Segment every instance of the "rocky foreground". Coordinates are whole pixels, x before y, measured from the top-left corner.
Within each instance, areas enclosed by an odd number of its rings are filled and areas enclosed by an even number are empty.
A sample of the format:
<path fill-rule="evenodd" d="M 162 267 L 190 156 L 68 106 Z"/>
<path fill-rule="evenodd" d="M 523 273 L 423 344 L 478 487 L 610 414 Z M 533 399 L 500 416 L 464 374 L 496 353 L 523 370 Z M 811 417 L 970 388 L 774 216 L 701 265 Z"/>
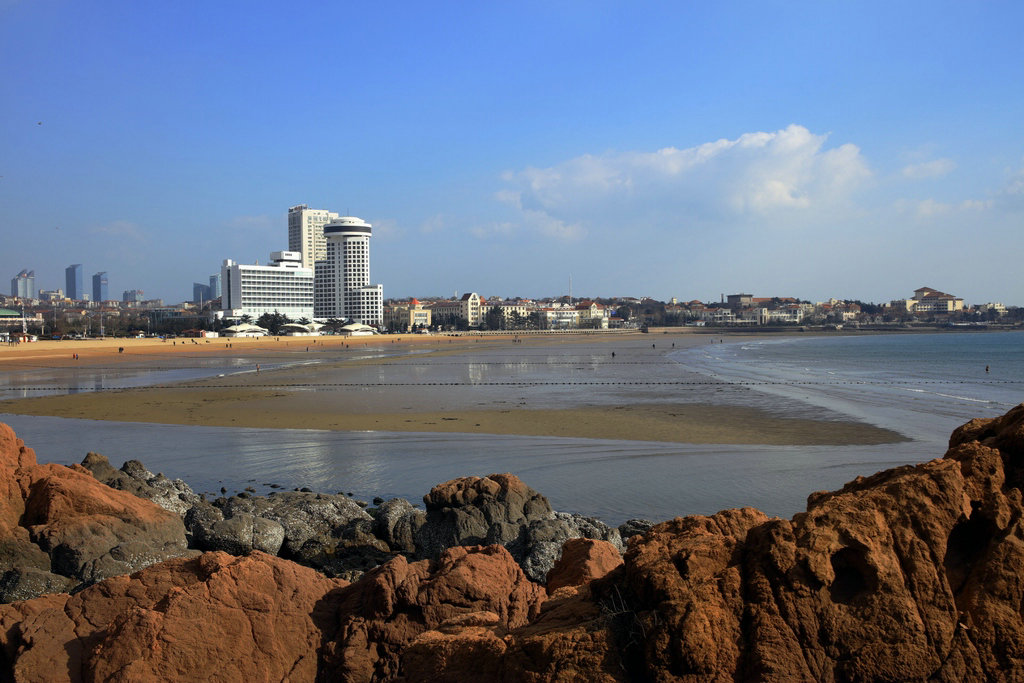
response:
<path fill-rule="evenodd" d="M 425 511 L 403 500 L 381 501 L 367 509 L 348 498 L 300 491 L 205 500 L 180 483 L 148 472 L 134 461 L 117 471 L 95 453 L 76 466 L 41 465 L 9 428 L 0 424 L 0 599 L 0 680 L 137 680 L 547 681 L 551 680 L 806 681 L 1024 680 L 1024 404 L 997 419 L 972 421 L 955 431 L 944 458 L 859 478 L 839 491 L 813 493 L 804 512 L 789 520 L 771 519 L 751 508 L 680 518 L 653 526 L 638 520 L 614 530 L 593 519 L 552 511 L 546 499 L 509 474 L 460 479 L 436 486 L 424 499 Z"/>

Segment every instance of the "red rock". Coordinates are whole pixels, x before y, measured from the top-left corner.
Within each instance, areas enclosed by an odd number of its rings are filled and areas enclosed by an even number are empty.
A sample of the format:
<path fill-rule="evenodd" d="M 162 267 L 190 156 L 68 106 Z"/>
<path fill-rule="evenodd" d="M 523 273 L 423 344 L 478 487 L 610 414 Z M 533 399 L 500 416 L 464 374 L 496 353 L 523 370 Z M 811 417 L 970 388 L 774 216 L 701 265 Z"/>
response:
<path fill-rule="evenodd" d="M 567 540 L 563 545 L 561 557 L 547 575 L 546 585 L 549 595 L 565 586 L 579 586 L 603 577 L 623 563 L 622 556 L 613 545 L 605 541 L 577 538 Z"/>
<path fill-rule="evenodd" d="M 310 681 L 316 679 L 321 643 L 333 636 L 335 592 L 348 584 L 340 579 L 327 579 L 313 570 L 258 552 L 240 559 L 223 553 L 209 553 L 197 558 L 171 560 L 146 569 L 134 575 L 116 577 L 72 595 L 52 595 L 0 607 L 0 641 L 15 678 L 21 681 L 161 680 L 166 681 L 223 680 L 279 680 Z"/>
<path fill-rule="evenodd" d="M 7 425 L 0 425 L 0 541 L 8 550 L 5 554 L 12 557 L 17 552 L 30 561 L 31 566 L 89 582 L 137 570 L 159 561 L 188 554 L 183 525 L 179 517 L 135 496 L 111 489 L 97 481 L 84 468 L 37 464 L 34 452 L 17 439 Z M 40 549 L 49 556 L 49 562 L 43 567 L 33 557 Z"/>
<path fill-rule="evenodd" d="M 389 681 L 399 674 L 400 655 L 407 645 L 425 631 L 436 629 L 447 621 L 466 615 L 487 612 L 496 614 L 496 625 L 504 629 L 520 627 L 538 614 L 545 596 L 543 587 L 529 581 L 508 552 L 500 546 L 454 548 L 444 552 L 439 560 L 409 563 L 401 556 L 372 571 L 340 594 L 338 639 L 327 649 L 326 666 L 343 680 L 360 681 Z"/>

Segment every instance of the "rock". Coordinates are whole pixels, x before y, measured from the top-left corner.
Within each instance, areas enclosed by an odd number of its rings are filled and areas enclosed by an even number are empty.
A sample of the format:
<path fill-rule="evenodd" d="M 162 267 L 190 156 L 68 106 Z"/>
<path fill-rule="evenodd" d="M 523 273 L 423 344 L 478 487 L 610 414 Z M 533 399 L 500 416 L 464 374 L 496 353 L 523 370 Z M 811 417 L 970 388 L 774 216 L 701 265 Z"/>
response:
<path fill-rule="evenodd" d="M 434 487 L 424 498 L 427 510 L 424 521 L 413 533 L 417 557 L 435 557 L 446 548 L 462 545 L 496 544 L 505 546 L 532 580 L 542 582 L 560 554 L 562 545 L 567 538 L 582 537 L 606 540 L 621 549 L 622 543 L 618 531 L 593 518 L 553 511 L 545 498 L 511 474 L 493 474 L 486 477 L 468 477 L 449 481 Z"/>
<path fill-rule="evenodd" d="M 188 553 L 182 521 L 177 515 L 130 494 L 106 487 L 87 474 L 57 465 L 43 465 L 34 467 L 22 522 L 29 531 L 31 540 L 50 556 L 52 571 L 87 582 L 95 582 L 111 576 L 136 571 L 151 564 Z"/>
<path fill-rule="evenodd" d="M 4 572 L 0 580 L 0 603 L 6 603 L 31 599 L 47 593 L 60 593 L 67 592 L 79 584 L 78 580 L 33 567 L 15 567 Z"/>
<path fill-rule="evenodd" d="M 619 534 L 624 543 L 634 536 L 643 535 L 654 526 L 654 522 L 644 519 L 629 519 L 618 527 Z"/>
<path fill-rule="evenodd" d="M 253 496 L 245 499 L 234 497 L 228 499 L 223 511 L 226 520 L 239 513 L 245 513 L 279 523 L 284 528 L 284 538 L 281 555 L 302 562 L 319 551 L 304 552 L 307 542 L 314 541 L 318 547 L 333 547 L 338 533 L 353 520 L 371 520 L 370 515 L 353 501 L 342 495 L 334 495 L 299 492 L 279 492 L 272 496 L 264 497 Z"/>
<path fill-rule="evenodd" d="M 399 498 L 380 502 L 374 517 L 374 534 L 388 544 L 392 551 L 412 554 L 416 551 L 415 541 L 416 533 L 425 522 L 426 516 L 424 512 L 416 509 L 407 500 Z"/>
<path fill-rule="evenodd" d="M 547 593 L 551 594 L 565 586 L 581 586 L 603 577 L 624 563 L 622 557 L 618 549 L 609 542 L 582 538 L 571 538 L 564 543 L 560 557 L 548 574 L 546 582 Z"/>
<path fill-rule="evenodd" d="M 23 681 L 137 680 L 192 681 L 198 676 L 208 680 L 275 680 L 314 681 L 318 674 L 318 652 L 323 640 L 334 638 L 336 592 L 348 584 L 286 561 L 257 552 L 243 559 L 216 552 L 192 559 L 179 559 L 152 566 L 133 576 L 121 576 L 90 587 L 74 595 L 54 595 L 0 607 L 0 646 L 11 658 L 5 661 L 9 677 Z"/>
<path fill-rule="evenodd" d="M 190 554 L 185 542 L 184 528 L 178 516 L 127 493 L 109 488 L 96 480 L 86 468 L 37 464 L 34 453 L 23 444 L 6 425 L 0 425 L 0 568 L 4 573 L 4 592 L 10 598 L 25 599 L 35 590 L 64 590 L 81 582 L 89 583 L 136 570 L 166 559 Z M 69 583 L 55 575 L 74 580 Z"/>
<path fill-rule="evenodd" d="M 617 529 L 612 529 L 598 520 L 575 514 L 556 512 L 549 518 L 535 521 L 521 530 L 519 537 L 508 545 L 510 552 L 531 579 L 542 584 L 559 557 L 564 543 L 571 538 L 589 538 L 606 541 L 615 547 L 617 551 L 622 551 L 622 543 Z"/>
<path fill-rule="evenodd" d="M 426 560 L 410 563 L 401 555 L 368 573 L 359 581 L 340 592 L 338 638 L 325 647 L 324 666 L 342 680 L 381 681 L 392 680 L 398 675 L 402 650 L 419 635 L 452 619 L 486 612 L 493 613 L 492 622 L 506 629 L 521 627 L 538 615 L 545 596 L 543 588 L 529 581 L 507 551 L 499 546 L 453 548 L 443 552 L 437 561 Z"/>
<path fill-rule="evenodd" d="M 137 496 L 151 501 L 162 507 L 183 517 L 192 506 L 199 502 L 200 498 L 186 483 L 179 479 L 172 480 L 161 474 L 154 474 L 146 469 L 139 460 L 130 460 L 124 463 L 120 470 L 113 469 L 106 457 L 90 451 L 82 462 L 82 466 L 91 472 L 96 479 L 113 488 L 131 493 Z"/>
<path fill-rule="evenodd" d="M 52 594 L 0 607 L 0 651 L 5 680 L 71 679 L 180 680 L 201 670 L 208 678 L 375 681 L 550 680 L 771 681 L 1012 681 L 1024 672 L 1024 496 L 1024 404 L 997 419 L 973 421 L 955 432 L 945 458 L 858 478 L 837 491 L 811 494 L 806 511 L 784 521 L 747 508 L 666 521 L 633 538 L 620 566 L 615 545 L 595 539 L 567 541 L 545 588 L 531 581 L 503 545 L 459 547 L 441 551 L 436 559 L 413 561 L 399 555 L 350 585 L 255 551 L 243 559 L 212 552 L 198 559 L 175 559 L 89 587 L 72 596 Z M 608 533 L 593 521 L 541 511 L 527 521 L 522 492 L 487 478 L 459 480 L 427 504 L 444 534 L 460 528 L 502 539 L 515 530 L 547 545 L 569 529 L 597 535 Z M 54 466 L 36 466 L 33 455 L 0 428 L 1 520 L 22 506 L 25 519 L 41 513 L 31 497 L 50 484 Z M 369 546 L 381 520 L 354 518 L 332 529 L 327 544 Z M 61 494 L 43 509 L 77 520 L 97 504 Z M 29 566 L 10 576 L 12 587 L 48 581 L 44 568 Z M 2 528 L 10 554 L 17 551 L 27 532 L 15 523 Z M 223 507 L 268 505 L 266 501 L 230 499 Z M 63 481 L 90 476 L 64 468 Z M 409 512 L 396 502 L 395 520 Z"/>

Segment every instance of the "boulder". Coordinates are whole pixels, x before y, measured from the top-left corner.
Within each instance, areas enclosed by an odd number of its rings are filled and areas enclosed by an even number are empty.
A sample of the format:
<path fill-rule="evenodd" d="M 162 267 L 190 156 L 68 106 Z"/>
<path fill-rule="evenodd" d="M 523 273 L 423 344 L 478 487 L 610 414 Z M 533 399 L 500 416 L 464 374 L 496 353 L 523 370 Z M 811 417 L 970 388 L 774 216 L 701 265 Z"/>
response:
<path fill-rule="evenodd" d="M 293 491 L 276 493 L 267 497 L 249 496 L 244 498 L 236 496 L 229 498 L 223 508 L 225 520 L 242 513 L 277 522 L 285 530 L 281 555 L 305 563 L 323 548 L 333 548 L 342 529 L 355 520 L 372 520 L 368 513 L 346 496 Z"/>
<path fill-rule="evenodd" d="M 538 615 L 545 596 L 543 588 L 529 581 L 507 551 L 499 546 L 454 548 L 444 551 L 438 559 L 409 563 L 404 556 L 397 556 L 339 593 L 337 639 L 325 647 L 325 667 L 341 680 L 392 681 L 400 672 L 401 653 L 416 637 L 453 619 L 461 618 L 476 619 L 482 613 L 492 613 L 488 621 L 506 630 L 523 626 Z"/>
<path fill-rule="evenodd" d="M 598 520 L 575 514 L 555 512 L 548 518 L 535 521 L 521 529 L 519 536 L 507 546 L 513 556 L 531 579 L 543 583 L 562 552 L 563 543 L 572 538 L 588 538 L 607 542 L 621 552 L 622 545 L 618 530 L 609 527 Z"/>
<path fill-rule="evenodd" d="M 596 579 L 602 578 L 624 563 L 619 549 L 606 541 L 578 538 L 571 538 L 564 543 L 560 557 L 549 572 L 546 581 L 547 592 L 551 594 L 563 587 L 569 586 L 573 587 L 589 584 Z"/>
<path fill-rule="evenodd" d="M 653 527 L 655 523 L 649 520 L 643 519 L 631 519 L 618 526 L 619 533 L 624 545 L 631 537 L 636 536 L 643 535 Z"/>
<path fill-rule="evenodd" d="M 418 556 L 436 558 L 446 549 L 460 545 L 495 544 L 505 545 L 517 539 L 522 528 L 537 520 L 550 518 L 553 512 L 546 498 L 527 486 L 512 474 L 494 474 L 484 477 L 465 477 L 436 485 L 424 498 L 426 513 L 425 523 L 415 532 L 415 543 Z"/>
<path fill-rule="evenodd" d="M 126 461 L 119 470 L 113 468 L 106 457 L 90 451 L 80 464 L 92 473 L 96 479 L 113 488 L 124 491 L 153 502 L 162 507 L 183 517 L 187 511 L 202 499 L 186 483 L 179 479 L 170 479 L 161 474 L 154 474 L 148 470 L 137 460 Z"/>
<path fill-rule="evenodd" d="M 413 507 L 409 501 L 400 498 L 380 502 L 374 514 L 374 534 L 389 545 L 392 551 L 413 554 L 416 550 L 415 539 L 418 531 L 426 521 L 426 516 L 424 512 Z"/>
<path fill-rule="evenodd" d="M 80 583 L 92 583 L 111 576 L 131 572 L 160 561 L 189 554 L 180 517 L 144 500 L 101 484 L 85 468 L 37 464 L 35 454 L 5 425 L 0 424 L 0 569 L 3 573 L 3 595 L 8 599 L 25 599 L 35 591 L 64 590 Z"/>
<path fill-rule="evenodd" d="M 194 681 L 198 676 L 208 680 L 278 680 L 311 681 L 317 679 L 320 643 L 335 636 L 335 594 L 348 583 L 324 577 L 313 570 L 256 551 L 243 559 L 218 552 L 154 565 L 130 577 L 121 575 L 72 595 L 52 595 L 25 602 L 0 606 L 0 648 L 8 655 L 6 676 L 21 681 L 133 680 Z"/>
<path fill-rule="evenodd" d="M 413 533 L 417 557 L 435 558 L 445 549 L 462 545 L 497 544 L 506 547 L 532 580 L 542 582 L 560 554 L 562 544 L 569 538 L 582 537 L 605 540 L 620 548 L 622 544 L 618 531 L 593 518 L 553 511 L 546 498 L 510 474 L 493 474 L 486 477 L 468 477 L 449 481 L 434 487 L 424 498 L 426 513 L 424 521 Z"/>
<path fill-rule="evenodd" d="M 43 465 L 33 468 L 22 523 L 28 530 L 32 541 L 50 556 L 52 571 L 89 583 L 120 574 L 132 572 L 154 563 L 189 553 L 181 518 L 149 502 L 102 485 L 87 473 L 55 465 Z"/>

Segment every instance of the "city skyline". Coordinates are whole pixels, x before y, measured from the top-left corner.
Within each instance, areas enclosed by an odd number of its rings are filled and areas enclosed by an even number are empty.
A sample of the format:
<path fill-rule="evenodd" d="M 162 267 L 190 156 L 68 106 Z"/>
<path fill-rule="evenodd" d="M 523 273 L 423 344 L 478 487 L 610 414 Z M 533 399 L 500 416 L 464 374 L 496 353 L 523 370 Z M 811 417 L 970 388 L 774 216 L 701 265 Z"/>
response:
<path fill-rule="evenodd" d="M 0 114 L 0 272 L 36 271 L 36 289 L 61 289 L 68 263 L 109 272 L 114 290 L 143 289 L 150 297 L 180 302 L 227 257 L 248 264 L 289 246 L 288 208 L 302 204 L 363 217 L 374 226 L 374 271 L 389 297 L 450 296 L 455 290 L 536 298 L 574 289 L 587 295 L 716 300 L 722 292 L 753 291 L 821 300 L 834 296 L 882 303 L 923 283 L 952 291 L 970 301 L 1024 305 L 1024 284 L 1015 275 L 1024 244 L 1024 143 L 1019 134 L 1024 95 L 1016 85 L 1024 51 L 1016 35 L 1024 10 L 1013 3 L 863 3 L 851 8 L 802 3 L 702 6 L 571 3 L 468 8 L 411 4 L 327 9 L 254 3 L 244 10 L 191 3 L 162 7 L 11 2 L 0 5 L 0 55 L 15 68 L 0 90 L 8 106 Z M 323 27 L 344 26 L 348 51 L 331 51 Z M 293 31 L 309 36 L 305 48 L 283 38 Z"/>

